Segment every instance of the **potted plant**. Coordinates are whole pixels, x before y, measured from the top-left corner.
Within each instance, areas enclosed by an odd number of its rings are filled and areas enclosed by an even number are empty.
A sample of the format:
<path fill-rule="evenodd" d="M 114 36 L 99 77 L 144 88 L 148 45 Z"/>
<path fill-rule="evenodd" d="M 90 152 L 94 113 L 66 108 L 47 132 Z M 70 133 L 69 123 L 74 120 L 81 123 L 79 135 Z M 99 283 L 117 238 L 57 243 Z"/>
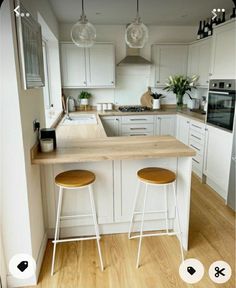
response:
<path fill-rule="evenodd" d="M 191 99 L 192 99 L 190 94 L 186 91 L 191 91 L 193 87 L 195 90 L 196 88 L 196 83 L 199 77 L 199 76 L 194 75 L 191 77 L 189 77 L 181 75 L 177 75 L 173 76 L 169 76 L 168 80 L 169 80 L 164 89 L 164 90 L 168 91 L 172 91 L 175 95 L 176 94 L 177 105 L 177 109 L 180 110 L 182 109 L 183 105 L 183 98 L 185 94 L 188 94 L 190 98 Z"/>
<path fill-rule="evenodd" d="M 92 95 L 90 95 L 92 94 L 86 91 L 81 91 L 78 97 L 79 100 L 81 105 L 88 105 L 88 101 L 90 97 L 91 98 Z"/>
<path fill-rule="evenodd" d="M 155 92 L 156 93 L 152 93 L 151 95 L 153 98 L 152 102 L 153 106 L 153 109 L 160 109 L 160 99 L 165 98 L 165 96 L 161 94 L 159 94 Z"/>

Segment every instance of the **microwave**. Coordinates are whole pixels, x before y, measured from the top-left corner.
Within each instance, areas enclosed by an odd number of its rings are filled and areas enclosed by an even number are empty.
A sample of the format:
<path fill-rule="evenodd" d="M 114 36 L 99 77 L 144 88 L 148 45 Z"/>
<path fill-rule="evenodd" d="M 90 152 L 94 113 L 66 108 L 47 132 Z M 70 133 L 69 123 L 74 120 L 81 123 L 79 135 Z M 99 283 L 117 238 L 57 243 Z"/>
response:
<path fill-rule="evenodd" d="M 235 80 L 211 80 L 209 86 L 208 98 L 207 113 L 207 123 L 217 127 L 225 129 L 229 131 L 233 130 L 234 117 L 235 113 L 235 87 L 236 89 Z"/>

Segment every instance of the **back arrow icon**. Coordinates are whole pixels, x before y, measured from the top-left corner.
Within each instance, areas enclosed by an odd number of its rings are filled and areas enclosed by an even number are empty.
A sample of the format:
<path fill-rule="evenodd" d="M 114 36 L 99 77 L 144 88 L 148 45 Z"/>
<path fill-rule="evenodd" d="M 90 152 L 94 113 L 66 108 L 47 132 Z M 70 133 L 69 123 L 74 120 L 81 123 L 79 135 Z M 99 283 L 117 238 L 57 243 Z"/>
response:
<path fill-rule="evenodd" d="M 212 11 L 212 15 L 213 13 L 214 17 L 212 17 L 212 21 L 213 20 L 217 17 L 217 15 L 213 9 Z"/>
<path fill-rule="evenodd" d="M 20 6 L 18 5 L 14 10 L 14 11 L 16 14 L 16 16 L 20 16 L 20 14 L 18 10 L 19 10 Z"/>

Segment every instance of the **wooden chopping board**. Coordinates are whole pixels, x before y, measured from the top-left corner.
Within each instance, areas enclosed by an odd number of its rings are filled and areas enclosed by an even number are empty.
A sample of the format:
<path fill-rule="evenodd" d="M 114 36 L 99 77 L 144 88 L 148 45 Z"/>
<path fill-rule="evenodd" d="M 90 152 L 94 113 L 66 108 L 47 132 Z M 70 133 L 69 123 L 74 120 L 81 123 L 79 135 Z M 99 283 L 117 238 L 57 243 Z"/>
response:
<path fill-rule="evenodd" d="M 151 89 L 152 88 L 148 87 L 148 91 L 144 93 L 141 97 L 140 101 L 142 106 L 146 106 L 150 108 L 152 108 L 153 104 L 152 106 L 152 101 L 153 97 L 151 95 L 152 91 L 151 93 Z"/>

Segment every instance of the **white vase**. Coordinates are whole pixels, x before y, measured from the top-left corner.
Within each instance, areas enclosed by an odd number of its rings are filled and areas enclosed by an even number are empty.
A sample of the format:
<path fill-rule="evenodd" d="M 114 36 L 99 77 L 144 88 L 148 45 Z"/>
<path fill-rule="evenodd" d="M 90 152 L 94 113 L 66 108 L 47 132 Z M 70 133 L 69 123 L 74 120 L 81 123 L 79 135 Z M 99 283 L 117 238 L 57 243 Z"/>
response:
<path fill-rule="evenodd" d="M 154 109 L 160 109 L 160 99 L 152 99 L 153 110 Z"/>
<path fill-rule="evenodd" d="M 81 99 L 80 102 L 81 105 L 88 105 L 88 99 Z"/>

